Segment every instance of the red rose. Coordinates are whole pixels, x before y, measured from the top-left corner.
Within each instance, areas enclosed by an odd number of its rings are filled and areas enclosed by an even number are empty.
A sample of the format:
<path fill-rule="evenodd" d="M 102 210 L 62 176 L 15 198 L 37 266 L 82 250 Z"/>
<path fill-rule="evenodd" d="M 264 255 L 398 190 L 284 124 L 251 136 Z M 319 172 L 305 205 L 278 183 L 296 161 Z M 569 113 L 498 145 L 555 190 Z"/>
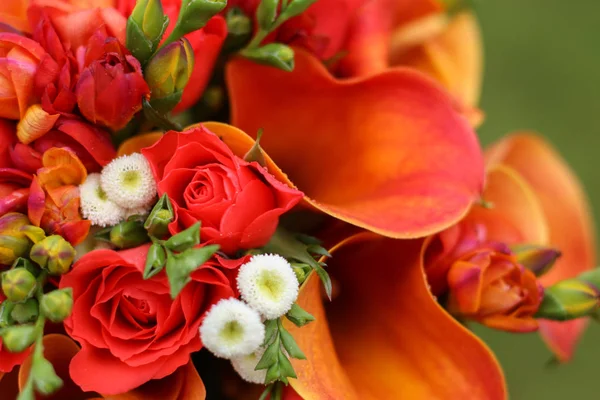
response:
<path fill-rule="evenodd" d="M 158 379 L 168 376 L 181 366 L 187 363 L 191 352 L 200 350 L 202 346 L 198 331 L 204 312 L 213 304 L 222 298 L 232 297 L 234 293 L 226 276 L 217 268 L 209 264 L 199 267 L 192 275 L 192 280 L 174 301 L 170 298 L 168 281 L 163 273 L 145 281 L 142 276 L 148 245 L 119 252 L 109 250 L 97 250 L 86 254 L 76 263 L 71 271 L 61 279 L 60 288 L 73 287 L 74 304 L 72 314 L 65 322 L 66 332 L 82 346 L 81 351 L 75 355 L 70 365 L 70 376 L 85 391 L 94 391 L 107 395 L 126 392 L 152 379 Z"/>
<path fill-rule="evenodd" d="M 77 104 L 82 115 L 93 123 L 103 125 L 115 131 L 123 129 L 136 113 L 142 109 L 142 99 L 149 95 L 150 91 L 144 79 L 140 64 L 116 38 L 107 36 L 99 29 L 89 41 L 85 55 L 84 66 L 76 86 Z"/>
<path fill-rule="evenodd" d="M 201 240 L 219 244 L 223 252 L 230 253 L 240 249 L 256 248 L 265 245 L 276 230 L 279 217 L 298 203 L 303 197 L 303 193 L 278 181 L 264 168 L 255 162 L 249 163 L 234 155 L 230 149 L 214 134 L 202 127 L 180 133 L 173 131 L 167 132 L 154 146 L 141 150 L 151 165 L 156 180 L 159 195 L 167 193 L 173 204 L 176 219 L 169 225 L 170 231 L 174 234 L 201 220 L 202 225 Z"/>

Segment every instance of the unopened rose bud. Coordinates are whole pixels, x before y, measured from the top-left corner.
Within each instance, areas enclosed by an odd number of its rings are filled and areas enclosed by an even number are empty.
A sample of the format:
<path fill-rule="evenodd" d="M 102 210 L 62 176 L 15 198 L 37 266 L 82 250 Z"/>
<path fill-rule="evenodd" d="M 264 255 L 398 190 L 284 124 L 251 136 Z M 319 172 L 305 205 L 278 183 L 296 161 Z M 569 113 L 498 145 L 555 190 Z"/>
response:
<path fill-rule="evenodd" d="M 168 25 L 169 21 L 168 17 L 164 14 L 160 0 L 139 0 L 136 4 L 127 22 L 126 46 L 137 59 L 143 64 L 147 61 L 154 52 Z"/>
<path fill-rule="evenodd" d="M 599 298 L 600 294 L 595 287 L 585 282 L 575 279 L 568 279 L 557 283 L 545 289 L 543 300 L 536 314 L 536 318 L 543 318 L 562 321 L 588 316 L 597 311 L 600 305 Z"/>
<path fill-rule="evenodd" d="M 71 244 L 59 235 L 52 235 L 37 243 L 32 248 L 29 257 L 41 267 L 47 269 L 51 275 L 61 275 L 69 271 L 69 269 L 75 257 L 75 251 Z"/>
<path fill-rule="evenodd" d="M 3 346 L 9 351 L 15 353 L 21 352 L 25 350 L 33 344 L 36 338 L 36 330 L 34 325 L 29 324 L 25 325 L 17 325 L 6 328 L 1 331 L 0 334 Z"/>
<path fill-rule="evenodd" d="M 135 247 L 149 241 L 149 238 L 146 231 L 143 227 L 142 221 L 124 221 L 112 228 L 110 232 L 110 242 L 121 249 L 125 249 Z"/>
<path fill-rule="evenodd" d="M 33 322 L 36 320 L 39 314 L 39 305 L 36 299 L 30 297 L 26 302 L 22 303 L 17 303 L 13 308 L 11 312 L 11 316 L 14 321 L 19 324 L 23 324 Z"/>
<path fill-rule="evenodd" d="M 169 231 L 168 226 L 174 217 L 173 209 L 168 197 L 165 193 L 153 208 L 145 222 L 144 227 L 147 231 L 149 235 L 158 238 L 163 238 Z"/>
<path fill-rule="evenodd" d="M 64 288 L 66 289 L 55 290 L 44 295 L 40 307 L 42 312 L 51 322 L 59 323 L 65 320 L 70 315 L 73 305 L 72 288 Z"/>
<path fill-rule="evenodd" d="M 240 54 L 249 59 L 258 63 L 275 67 L 290 73 L 294 68 L 294 51 L 288 46 L 278 43 L 269 43 L 264 46 L 256 48 L 247 48 L 241 51 Z"/>
<path fill-rule="evenodd" d="M 187 39 L 183 38 L 176 42 L 171 43 L 161 49 L 152 57 L 147 66 L 145 72 L 145 78 L 151 90 L 151 99 L 150 103 L 155 110 L 162 112 L 167 112 L 171 110 L 178 104 L 181 99 L 183 91 L 191 76 L 194 65 L 194 52 L 192 47 Z"/>
<path fill-rule="evenodd" d="M 542 275 L 548 271 L 554 264 L 561 254 L 558 250 L 546 247 L 533 245 L 526 245 L 524 246 L 519 246 L 511 248 L 515 255 L 518 262 L 526 268 L 534 272 L 538 276 Z"/>
<path fill-rule="evenodd" d="M 37 286 L 36 278 L 32 273 L 23 268 L 16 268 L 5 272 L 2 275 L 2 291 L 8 300 L 15 303 L 23 302 L 32 297 Z"/>

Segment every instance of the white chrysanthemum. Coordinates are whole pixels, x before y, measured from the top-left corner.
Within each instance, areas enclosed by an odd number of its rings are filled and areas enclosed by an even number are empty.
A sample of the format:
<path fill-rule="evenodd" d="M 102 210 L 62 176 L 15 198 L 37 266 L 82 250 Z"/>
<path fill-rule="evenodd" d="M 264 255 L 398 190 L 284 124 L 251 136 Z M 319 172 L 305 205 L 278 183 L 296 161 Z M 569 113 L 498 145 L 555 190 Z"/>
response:
<path fill-rule="evenodd" d="M 149 206 L 156 196 L 156 186 L 149 163 L 144 156 L 138 153 L 124 156 L 115 159 L 105 166 L 101 175 L 101 185 L 109 199 L 122 207 L 130 209 L 136 209 Z"/>
<path fill-rule="evenodd" d="M 244 380 L 251 383 L 264 384 L 267 370 L 265 369 L 259 370 L 255 370 L 258 363 L 264 354 L 265 348 L 261 347 L 259 349 L 249 355 L 237 357 L 231 360 L 232 365 L 235 370 L 240 376 Z"/>
<path fill-rule="evenodd" d="M 85 182 L 79 186 L 80 192 L 80 204 L 82 215 L 86 219 L 90 220 L 93 225 L 104 227 L 119 224 L 124 218 L 124 209 L 108 199 L 100 184 L 100 174 L 96 173 L 88 174 Z"/>
<path fill-rule="evenodd" d="M 299 289 L 299 284 L 296 276 L 289 262 L 281 256 L 273 254 L 254 255 L 249 262 L 241 266 L 237 279 L 237 285 L 243 299 L 252 307 L 268 319 L 275 319 L 287 313 L 297 298 Z"/>
<path fill-rule="evenodd" d="M 265 328 L 258 313 L 240 300 L 233 298 L 221 300 L 208 311 L 200 328 L 200 335 L 203 345 L 216 356 L 229 359 L 250 354 L 257 350 L 264 340 L 265 334 Z"/>

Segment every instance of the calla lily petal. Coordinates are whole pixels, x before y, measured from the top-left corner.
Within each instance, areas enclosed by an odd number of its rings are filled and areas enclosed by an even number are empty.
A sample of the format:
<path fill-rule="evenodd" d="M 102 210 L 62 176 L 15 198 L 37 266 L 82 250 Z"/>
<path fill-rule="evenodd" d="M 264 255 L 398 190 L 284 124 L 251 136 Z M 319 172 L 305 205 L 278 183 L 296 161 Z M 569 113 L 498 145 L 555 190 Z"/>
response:
<path fill-rule="evenodd" d="M 532 188 L 539 200 L 548 224 L 549 232 L 549 245 L 560 250 L 562 254 L 553 267 L 540 281 L 546 286 L 573 276 L 596 266 L 595 235 L 588 203 L 579 181 L 558 153 L 540 137 L 534 134 L 524 132 L 511 135 L 492 146 L 486 153 L 487 165 L 502 163 L 515 169 Z M 564 322 L 540 321 L 540 330 L 543 338 L 560 360 L 568 360 L 572 355 L 576 342 L 586 325 L 586 319 Z"/>
<path fill-rule="evenodd" d="M 289 328 L 309 360 L 293 362 L 299 379 L 291 381 L 292 388 L 304 398 L 310 400 L 325 399 L 444 398 L 506 399 L 504 379 L 499 365 L 485 344 L 448 314 L 435 300 L 428 290 L 424 277 L 422 262 L 422 240 L 400 241 L 385 238 L 368 233 L 363 233 L 346 240 L 332 250 L 334 256 L 328 264 L 332 277 L 338 281 L 340 293 L 326 309 L 326 320 L 316 279 L 313 275 L 302 288 L 297 302 L 318 319 L 302 329 Z M 365 266 L 378 266 L 377 271 Z"/>
<path fill-rule="evenodd" d="M 547 244 L 549 232 L 542 206 L 540 202 L 530 186 L 516 170 L 504 165 L 494 165 L 488 171 L 483 199 L 490 204 L 491 209 L 475 204 L 466 219 L 485 225 L 488 239 L 509 244 L 521 244 L 525 243 L 543 245 Z"/>
<path fill-rule="evenodd" d="M 138 154 L 142 148 L 149 147 L 153 145 L 163 136 L 163 132 L 152 132 L 134 136 L 124 141 L 119 147 L 117 153 L 117 157 L 125 155 L 129 155 L 137 152 Z"/>
<path fill-rule="evenodd" d="M 264 127 L 261 145 L 296 186 L 305 193 L 312 205 L 328 214 L 353 224 L 390 237 L 403 238 L 421 237 L 446 228 L 464 216 L 482 188 L 483 174 L 482 160 L 477 139 L 465 120 L 456 111 L 450 98 L 429 80 L 412 70 L 398 69 L 367 78 L 340 81 L 332 77 L 316 58 L 297 48 L 295 69 L 291 74 L 237 58 L 228 65 L 227 71 L 232 107 L 232 124 L 251 134 Z"/>

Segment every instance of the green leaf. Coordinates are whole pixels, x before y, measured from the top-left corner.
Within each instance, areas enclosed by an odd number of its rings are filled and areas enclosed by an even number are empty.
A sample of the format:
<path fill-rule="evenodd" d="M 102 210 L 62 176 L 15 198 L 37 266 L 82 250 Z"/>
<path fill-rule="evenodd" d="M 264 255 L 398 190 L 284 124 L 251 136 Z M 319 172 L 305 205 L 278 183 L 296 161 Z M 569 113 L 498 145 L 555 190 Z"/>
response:
<path fill-rule="evenodd" d="M 265 378 L 265 385 L 267 385 L 271 383 L 280 379 L 280 374 L 279 363 L 275 361 L 267 370 L 267 372 Z"/>
<path fill-rule="evenodd" d="M 266 167 L 266 161 L 261 147 L 260 146 L 260 140 L 263 132 L 262 128 L 257 131 L 257 137 L 255 142 L 251 149 L 245 154 L 244 159 L 245 161 L 252 162 L 254 161 L 259 163 L 261 166 Z"/>
<path fill-rule="evenodd" d="M 331 258 L 332 256 L 325 248 L 319 245 L 312 245 L 308 246 L 308 251 L 312 254 L 320 255 L 323 256 Z"/>
<path fill-rule="evenodd" d="M 181 232 L 173 236 L 167 240 L 164 244 L 166 248 L 172 251 L 181 252 L 197 245 L 200 243 L 200 222 L 196 222 L 195 224 Z"/>
<path fill-rule="evenodd" d="M 94 238 L 95 240 L 104 242 L 111 243 L 110 234 L 112 227 L 108 227 L 99 231 L 94 234 Z"/>
<path fill-rule="evenodd" d="M 191 280 L 190 275 L 193 271 L 202 265 L 213 256 L 215 252 L 219 249 L 219 245 L 210 245 L 200 248 L 192 248 L 178 254 L 167 252 L 166 271 L 170 286 L 171 297 L 175 299 L 189 281 Z"/>
<path fill-rule="evenodd" d="M 31 372 L 33 375 L 33 380 L 36 390 L 44 395 L 48 395 L 58 390 L 63 385 L 63 381 L 56 373 L 51 363 L 43 357 L 39 358 L 34 357 Z"/>
<path fill-rule="evenodd" d="M 315 317 L 303 309 L 296 303 L 294 303 L 291 308 L 286 315 L 287 319 L 289 320 L 297 326 L 301 327 L 315 320 Z"/>
<path fill-rule="evenodd" d="M 170 130 L 181 131 L 182 127 L 175 122 L 169 119 L 165 113 L 161 113 L 155 109 L 153 107 L 148 100 L 144 98 L 142 100 L 144 116 L 146 117 L 146 119 L 155 125 L 164 130 Z"/>
<path fill-rule="evenodd" d="M 278 254 L 287 259 L 295 260 L 309 265 L 312 269 L 316 271 L 324 286 L 329 299 L 331 300 L 332 286 L 330 278 L 328 274 L 314 258 L 309 251 L 311 245 L 307 245 L 298 239 L 296 235 L 279 226 L 267 245 L 260 250 L 264 253 L 271 253 Z"/>
<path fill-rule="evenodd" d="M 280 373 L 282 377 L 286 377 L 297 378 L 296 374 L 293 367 L 291 363 L 287 357 L 283 352 L 279 352 L 278 359 L 278 361 Z"/>
<path fill-rule="evenodd" d="M 268 346 L 260 360 L 254 370 L 260 370 L 269 368 L 273 365 L 277 363 L 278 355 L 280 352 L 280 341 L 278 337 L 272 344 Z"/>
<path fill-rule="evenodd" d="M 162 245 L 158 243 L 153 243 L 148 250 L 143 277 L 145 279 L 149 279 L 157 274 L 164 268 L 166 261 L 166 252 Z"/>
<path fill-rule="evenodd" d="M 292 18 L 304 12 L 310 6 L 318 0 L 292 0 L 289 4 L 281 14 L 279 18 L 285 20 Z"/>
<path fill-rule="evenodd" d="M 278 326 L 277 319 L 272 319 L 274 320 L 269 320 L 265 321 L 265 339 L 263 343 L 263 347 L 268 345 L 273 339 L 277 333 L 279 331 L 277 330 Z"/>
<path fill-rule="evenodd" d="M 262 0 L 259 4 L 256 11 L 256 19 L 258 24 L 260 28 L 266 31 L 270 31 L 272 27 L 276 17 L 279 1 L 280 0 Z"/>
<path fill-rule="evenodd" d="M 281 341 L 284 347 L 288 353 L 292 358 L 299 359 L 306 359 L 305 354 L 301 350 L 293 337 L 288 331 L 281 327 L 279 331 Z"/>
<path fill-rule="evenodd" d="M 281 69 L 287 72 L 293 71 L 294 67 L 294 52 L 292 48 L 286 45 L 279 43 L 270 43 L 260 47 L 248 47 L 242 50 L 240 54 L 249 59 L 257 63 L 267 65 Z"/>

